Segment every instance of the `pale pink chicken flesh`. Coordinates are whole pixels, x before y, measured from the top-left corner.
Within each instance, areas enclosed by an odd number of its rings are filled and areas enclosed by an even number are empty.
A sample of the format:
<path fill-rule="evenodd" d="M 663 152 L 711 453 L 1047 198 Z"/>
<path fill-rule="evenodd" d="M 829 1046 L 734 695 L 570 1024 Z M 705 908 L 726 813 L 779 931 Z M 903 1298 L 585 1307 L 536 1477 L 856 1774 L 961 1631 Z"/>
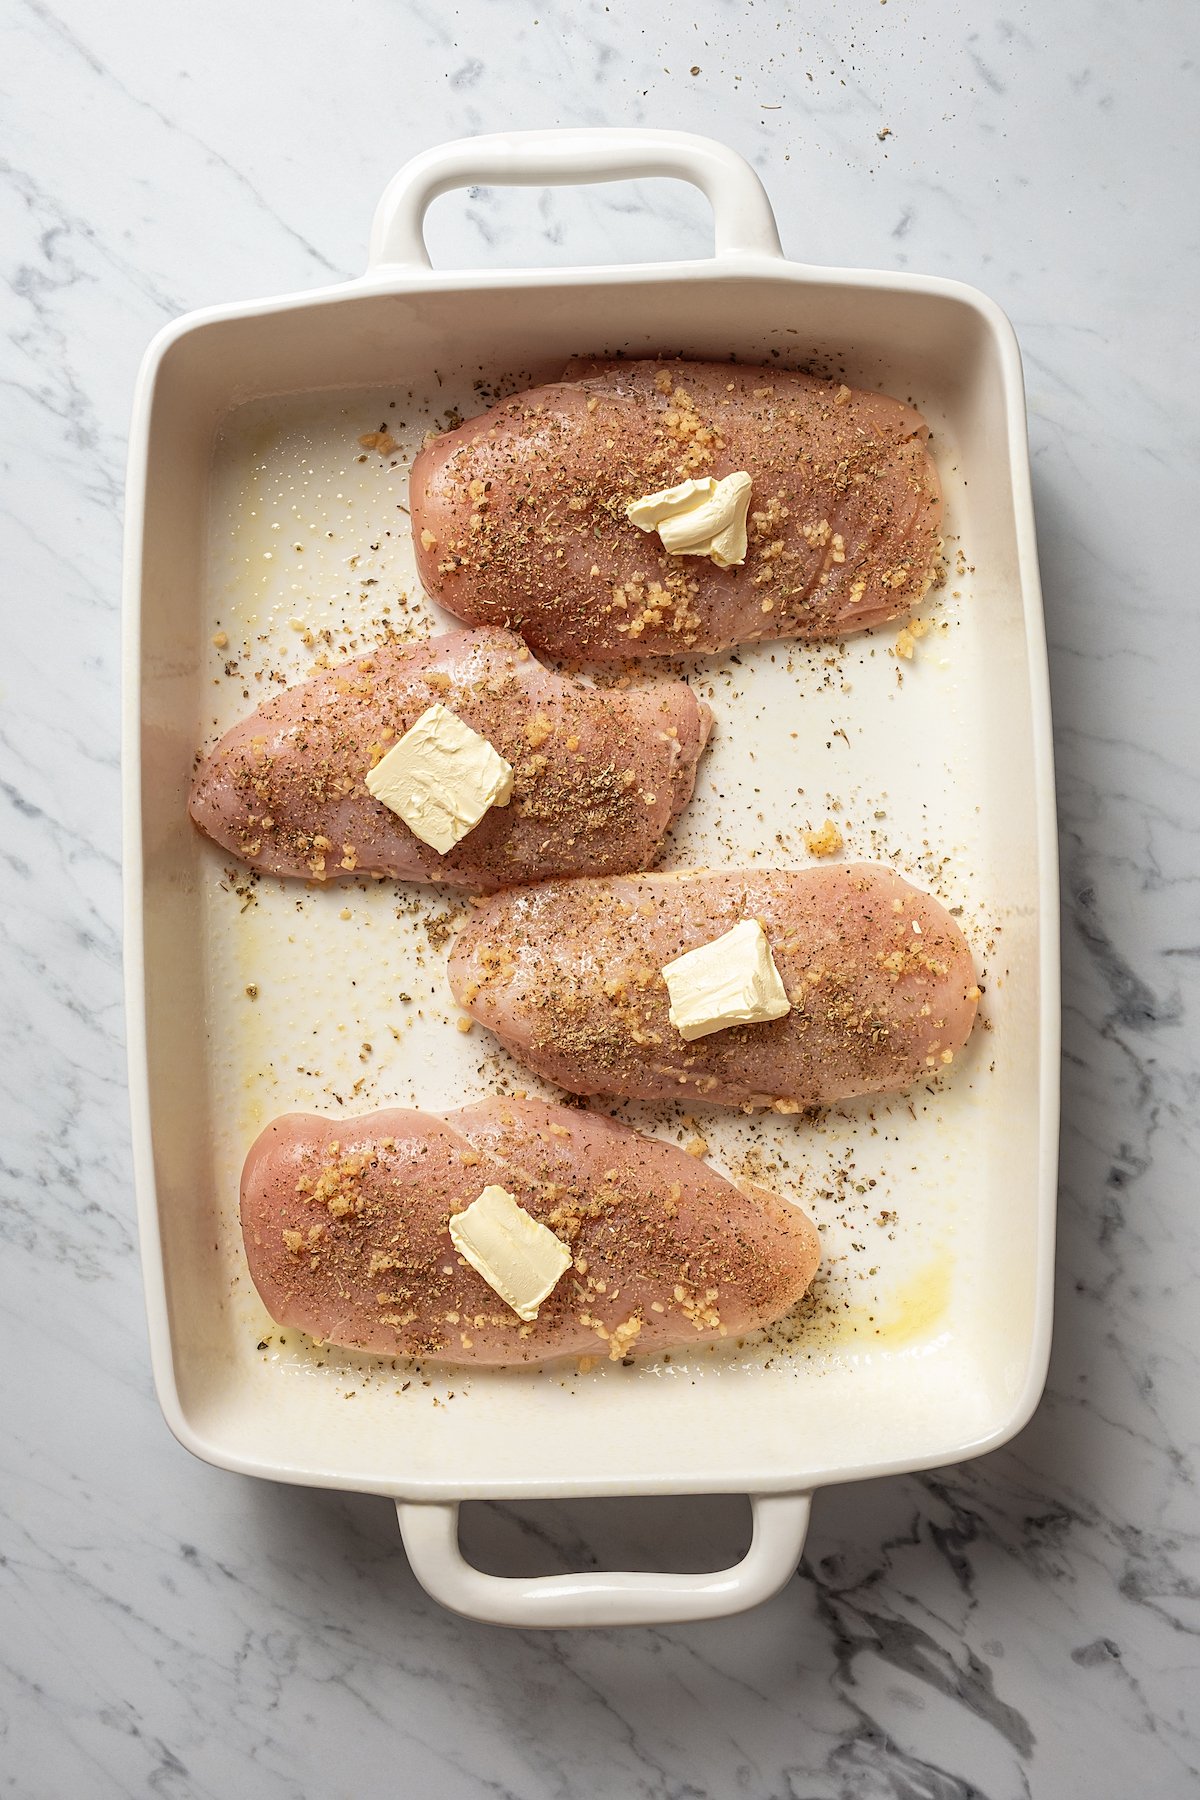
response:
<path fill-rule="evenodd" d="M 690 797 L 712 714 L 683 681 L 666 678 L 635 687 L 601 690 L 546 669 L 507 630 L 461 630 L 414 645 L 393 643 L 277 695 L 222 737 L 195 773 L 188 807 L 197 826 L 241 860 L 270 874 L 325 881 L 354 871 L 487 890 L 553 875 L 606 873 L 647 866 L 659 853 L 667 831 Z M 436 701 L 490 741 L 515 770 L 511 803 L 495 807 L 445 856 L 419 840 L 399 816 L 368 792 L 364 776 L 392 744 Z"/>
<path fill-rule="evenodd" d="M 852 632 L 912 610 L 933 580 L 939 563 L 941 491 L 922 415 L 897 399 L 773 366 L 651 361 L 576 361 L 562 381 L 520 393 L 426 444 L 414 462 L 411 481 L 412 522 L 421 581 L 442 605 L 467 622 L 507 624 L 550 654 L 587 660 L 718 652 L 737 644 L 767 638 L 826 638 Z M 704 557 L 672 554 L 626 519 L 627 502 L 690 478 L 722 477 L 742 469 L 752 477 L 746 563 L 723 570 Z"/>
<path fill-rule="evenodd" d="M 805 1294 L 820 1260 L 816 1229 L 799 1209 L 760 1189 L 741 1189 L 681 1149 L 587 1111 L 532 1100 L 490 1099 L 444 1116 L 390 1109 L 347 1121 L 288 1114 L 266 1127 L 247 1155 L 241 1183 L 241 1222 L 252 1279 L 272 1319 L 322 1340 L 375 1354 L 478 1364 L 532 1364 L 573 1355 L 611 1358 L 685 1348 L 743 1334 L 784 1316 Z M 566 1244 L 574 1259 L 532 1321 L 524 1322 L 455 1250 L 447 1224 L 490 1184 L 501 1185 Z"/>
<path fill-rule="evenodd" d="M 683 1100 L 799 1112 L 855 1096 L 900 1089 L 946 1071 L 971 1034 L 979 994 L 971 952 L 957 923 L 938 902 L 885 868 L 865 864 L 789 871 L 703 871 L 549 883 L 484 901 L 454 942 L 448 971 L 455 999 L 533 1071 L 576 1094 Z M 731 1026 L 688 1043 L 671 1023 L 663 965 L 722 935 L 743 919 L 759 919 L 792 1009 L 771 1022 Z"/>

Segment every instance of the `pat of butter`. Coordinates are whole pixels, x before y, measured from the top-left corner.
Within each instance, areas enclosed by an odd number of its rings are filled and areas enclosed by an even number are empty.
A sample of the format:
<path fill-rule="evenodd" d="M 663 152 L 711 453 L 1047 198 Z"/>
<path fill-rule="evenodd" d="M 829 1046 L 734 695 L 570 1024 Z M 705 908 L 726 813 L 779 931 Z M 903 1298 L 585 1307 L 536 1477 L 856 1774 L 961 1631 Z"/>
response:
<path fill-rule="evenodd" d="M 670 996 L 670 1021 L 689 1042 L 733 1025 L 765 1022 L 785 1016 L 791 1009 L 762 926 L 757 920 L 743 920 L 728 932 L 667 964 L 662 971 Z"/>
<path fill-rule="evenodd" d="M 531 1216 L 508 1191 L 497 1185 L 488 1185 L 465 1210 L 450 1217 L 449 1229 L 455 1248 L 523 1321 L 535 1321 L 540 1307 L 572 1261 L 572 1253 L 556 1234 Z"/>
<path fill-rule="evenodd" d="M 473 829 L 493 805 L 507 806 L 513 790 L 513 769 L 485 737 L 477 733 L 442 704 L 434 702 L 365 777 L 370 794 L 398 815 L 421 840 L 443 856 Z"/>
<path fill-rule="evenodd" d="M 714 478 L 691 479 L 630 502 L 625 509 L 629 520 L 645 532 L 657 531 L 664 548 L 672 554 L 708 556 L 720 569 L 743 564 L 747 553 L 746 521 L 752 480 L 746 471 L 739 471 L 718 480 Z"/>

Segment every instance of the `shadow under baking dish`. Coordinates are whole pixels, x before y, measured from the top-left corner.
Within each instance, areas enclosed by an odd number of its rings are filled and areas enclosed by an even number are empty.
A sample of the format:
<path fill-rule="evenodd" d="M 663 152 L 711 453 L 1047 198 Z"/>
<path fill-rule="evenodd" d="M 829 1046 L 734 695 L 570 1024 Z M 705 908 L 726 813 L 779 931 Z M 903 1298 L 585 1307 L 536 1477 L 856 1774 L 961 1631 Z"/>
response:
<path fill-rule="evenodd" d="M 622 278 L 540 289 L 536 344 L 518 291 L 364 296 L 291 307 L 270 321 L 232 318 L 194 327 L 162 351 L 151 417 L 140 646 L 146 1005 L 151 1127 L 172 1361 L 157 1377 L 172 1427 L 210 1461 L 293 1480 L 418 1497 L 787 1490 L 883 1469 L 946 1462 L 1008 1434 L 1040 1383 L 1039 1296 L 1047 1251 L 1041 1219 L 1041 898 L 1029 662 L 1001 381 L 979 315 L 966 303 L 847 290 L 841 304 L 777 278 L 705 284 L 705 328 L 680 331 L 686 282 Z M 323 889 L 252 878 L 191 830 L 184 806 L 195 751 L 286 681 L 380 641 L 454 625 L 419 595 L 408 538 L 407 465 L 425 430 L 482 409 L 496 388 L 556 374 L 569 353 L 620 348 L 810 364 L 917 401 L 929 419 L 947 500 L 948 583 L 919 609 L 931 624 L 911 661 L 895 656 L 895 627 L 830 648 L 771 644 L 685 666 L 717 716 L 713 743 L 665 864 L 805 864 L 804 829 L 836 816 L 851 856 L 886 860 L 958 911 L 985 976 L 982 1024 L 945 1081 L 808 1120 L 614 1106 L 632 1124 L 682 1141 L 703 1136 L 711 1161 L 800 1201 L 822 1228 L 823 1272 L 798 1316 L 758 1338 L 580 1373 L 573 1363 L 524 1372 L 421 1368 L 320 1347 L 269 1322 L 248 1280 L 237 1225 L 238 1172 L 252 1136 L 280 1111 L 361 1112 L 386 1103 L 448 1109 L 490 1092 L 538 1087 L 480 1028 L 461 1034 L 444 979 L 445 944 L 460 896 L 353 879 Z"/>

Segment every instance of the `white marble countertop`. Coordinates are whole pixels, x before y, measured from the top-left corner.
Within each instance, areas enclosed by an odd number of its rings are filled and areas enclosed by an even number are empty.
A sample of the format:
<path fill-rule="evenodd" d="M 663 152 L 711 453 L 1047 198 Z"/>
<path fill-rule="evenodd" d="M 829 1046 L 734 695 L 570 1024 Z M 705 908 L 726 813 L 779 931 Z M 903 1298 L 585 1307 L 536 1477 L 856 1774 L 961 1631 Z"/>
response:
<path fill-rule="evenodd" d="M 2 1500 L 0 1788 L 22 1797 L 194 1796 L 716 1800 L 1016 1800 L 1017 1795 L 1182 1798 L 1199 1781 L 1196 1280 L 1200 763 L 1194 696 L 1200 640 L 1190 543 L 1196 508 L 1196 15 L 1082 0 L 1053 8 L 866 0 L 724 4 L 383 0 L 89 6 L 84 0 L 4 0 L 4 557 L 4 1047 Z M 1060 1274 L 1055 1352 L 1045 1404 L 1013 1445 L 970 1466 L 819 1495 L 805 1563 L 781 1596 L 749 1616 L 687 1629 L 517 1636 L 447 1616 L 411 1580 L 386 1501 L 269 1487 L 195 1463 L 167 1434 L 151 1392 L 134 1231 L 123 1069 L 118 886 L 118 598 L 124 442 L 133 374 L 147 338 L 170 316 L 207 302 L 301 287 L 360 269 L 376 194 L 407 155 L 444 137 L 515 125 L 637 122 L 711 132 L 742 150 L 763 173 L 792 256 L 953 274 L 987 288 L 1014 318 L 1026 364 L 1057 727 L 1064 886 L 1065 1032 Z M 429 235 L 442 261 L 573 261 L 705 250 L 704 204 L 681 188 L 460 195 L 437 203 Z M 495 1510 L 470 1530 L 504 1567 L 547 1540 L 611 1558 L 670 1529 L 714 1562 L 741 1526 L 740 1502 Z"/>

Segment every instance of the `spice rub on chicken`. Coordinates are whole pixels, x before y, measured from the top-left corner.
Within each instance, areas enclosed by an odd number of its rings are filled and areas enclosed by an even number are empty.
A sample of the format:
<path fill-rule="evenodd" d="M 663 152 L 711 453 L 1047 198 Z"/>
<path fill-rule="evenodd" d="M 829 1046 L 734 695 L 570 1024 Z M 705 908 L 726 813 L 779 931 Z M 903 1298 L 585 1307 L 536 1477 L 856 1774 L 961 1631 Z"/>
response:
<path fill-rule="evenodd" d="M 562 381 L 519 394 L 425 445 L 413 465 L 410 500 L 419 571 L 426 590 L 464 621 L 509 625 L 548 653 L 591 660 L 716 652 L 768 637 L 818 639 L 850 633 L 911 610 L 933 581 L 940 550 L 941 492 L 922 415 L 899 400 L 794 371 L 719 363 L 647 360 L 575 362 Z M 628 503 L 687 480 L 726 477 L 742 470 L 751 477 L 746 560 L 742 566 L 719 567 L 703 555 L 671 554 L 627 518 Z"/>
<path fill-rule="evenodd" d="M 597 874 L 647 866 L 658 855 L 668 828 L 688 802 L 712 716 L 683 681 L 662 679 L 637 687 L 601 690 L 545 669 L 507 630 L 486 628 L 453 632 L 415 645 L 391 644 L 282 693 L 224 735 L 196 770 L 188 808 L 195 823 L 227 850 L 265 873 L 324 881 L 353 871 L 488 890 L 554 874 Z M 367 774 L 434 703 L 449 709 L 513 766 L 513 787 L 507 804 L 493 806 L 453 848 L 441 855 L 367 789 Z"/>
<path fill-rule="evenodd" d="M 833 869 L 706 871 L 549 883 L 490 899 L 475 912 L 453 945 L 448 974 L 456 999 L 528 1067 L 572 1092 L 800 1111 L 856 1096 L 904 1088 L 949 1067 L 971 1033 L 979 994 L 971 953 L 960 928 L 939 903 L 885 868 L 864 864 Z M 759 920 L 791 1010 L 766 1022 L 736 1024 L 688 1042 L 672 1022 L 664 966 L 745 921 Z"/>
<path fill-rule="evenodd" d="M 532 1100 L 490 1099 L 444 1116 L 392 1109 L 345 1121 L 294 1113 L 269 1124 L 248 1153 L 241 1183 L 241 1222 L 250 1272 L 265 1306 L 275 1321 L 336 1344 L 377 1354 L 479 1364 L 533 1364 L 565 1356 L 610 1357 L 685 1348 L 750 1331 L 785 1315 L 805 1293 L 819 1263 L 818 1233 L 802 1211 L 761 1189 L 743 1190 L 681 1149 L 591 1113 Z M 449 1225 L 491 1184 L 502 1185 L 528 1214 L 560 1239 L 571 1260 L 532 1320 L 521 1318 L 455 1248 Z"/>

